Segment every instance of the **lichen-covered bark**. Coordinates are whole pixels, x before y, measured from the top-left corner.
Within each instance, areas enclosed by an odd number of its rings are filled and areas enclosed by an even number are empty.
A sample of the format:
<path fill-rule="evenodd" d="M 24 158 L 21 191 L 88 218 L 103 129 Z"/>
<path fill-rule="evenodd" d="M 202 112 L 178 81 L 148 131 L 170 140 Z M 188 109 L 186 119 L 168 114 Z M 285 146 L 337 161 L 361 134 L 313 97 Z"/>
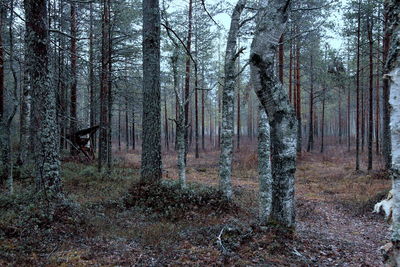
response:
<path fill-rule="evenodd" d="M 239 0 L 235 7 L 232 15 L 230 28 L 228 36 L 225 58 L 225 67 L 224 65 L 225 75 L 222 97 L 222 117 L 221 140 L 221 148 L 219 172 L 220 176 L 220 189 L 224 195 L 229 199 L 232 197 L 232 184 L 231 180 L 233 145 L 234 123 L 234 96 L 235 92 L 236 70 L 235 62 L 238 56 L 237 51 L 237 38 L 240 26 L 240 16 L 246 4 L 246 0 Z"/>
<path fill-rule="evenodd" d="M 143 2 L 143 112 L 142 123 L 143 127 L 142 134 L 142 151 L 141 174 L 141 181 L 148 183 L 158 182 L 162 177 L 161 146 L 161 129 L 160 86 L 160 21 L 159 0 L 147 0 Z"/>
<path fill-rule="evenodd" d="M 396 0 L 386 1 L 388 14 L 389 28 L 392 36 L 389 54 L 386 68 L 389 72 L 388 75 L 390 90 L 390 101 L 391 111 L 390 122 L 391 140 L 392 156 L 391 173 L 393 184 L 393 188 L 394 202 L 392 220 L 392 234 L 391 239 L 393 246 L 393 254 L 391 255 L 392 265 L 395 266 L 400 266 L 400 27 L 399 23 L 400 9 L 400 1 Z"/>
<path fill-rule="evenodd" d="M 186 188 L 186 172 L 185 151 L 186 151 L 185 146 L 185 127 L 184 106 L 179 100 L 178 113 L 178 117 L 176 121 L 177 138 L 178 160 L 178 168 L 179 182 L 182 188 Z"/>
<path fill-rule="evenodd" d="M 268 120 L 267 115 L 263 106 L 259 104 L 258 121 L 258 164 L 259 186 L 259 216 L 260 224 L 264 225 L 268 224 L 270 217 L 272 206 L 272 184 L 273 182 L 271 170 L 270 155 L 270 128 Z"/>
<path fill-rule="evenodd" d="M 35 177 L 36 187 L 38 191 L 43 191 L 47 197 L 57 197 L 61 195 L 62 185 L 60 175 L 59 146 L 59 130 L 57 126 L 56 109 L 56 91 L 50 84 L 48 65 L 48 33 L 46 0 L 24 0 L 26 19 L 27 36 L 26 38 L 28 50 L 30 54 L 28 57 L 27 67 L 31 78 L 32 96 L 32 124 L 35 128 L 34 137 L 34 149 L 35 169 L 36 173 Z"/>
<path fill-rule="evenodd" d="M 297 123 L 294 112 L 289 103 L 286 91 L 278 80 L 275 74 L 274 62 L 279 40 L 285 29 L 291 0 L 283 1 L 278 0 L 270 1 L 263 0 L 260 3 L 255 34 L 251 47 L 250 57 L 251 75 L 252 83 L 257 95 L 268 115 L 271 131 L 271 145 L 272 157 L 271 164 L 273 180 L 273 190 L 271 220 L 284 226 L 289 227 L 295 227 L 294 183 L 294 176 L 296 165 L 296 144 L 297 140 L 296 135 Z"/>

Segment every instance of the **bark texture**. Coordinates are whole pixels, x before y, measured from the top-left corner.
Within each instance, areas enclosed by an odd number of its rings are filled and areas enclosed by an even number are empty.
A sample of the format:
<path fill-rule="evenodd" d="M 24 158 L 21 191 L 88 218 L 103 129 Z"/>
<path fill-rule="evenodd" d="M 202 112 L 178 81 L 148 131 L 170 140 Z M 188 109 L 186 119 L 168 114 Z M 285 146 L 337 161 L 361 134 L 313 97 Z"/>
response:
<path fill-rule="evenodd" d="M 142 148 L 141 179 L 142 182 L 151 183 L 160 181 L 162 177 L 161 146 L 161 134 L 160 77 L 160 13 L 158 0 L 147 0 L 143 2 L 143 113 L 142 122 L 143 126 L 142 137 Z"/>
<path fill-rule="evenodd" d="M 391 42 L 386 69 L 389 71 L 387 79 L 389 79 L 391 115 L 390 116 L 391 143 L 392 153 L 391 176 L 392 176 L 394 200 L 392 220 L 392 233 L 391 240 L 393 245 L 392 254 L 390 258 L 391 262 L 390 266 L 400 266 L 400 27 L 399 23 L 400 9 L 400 0 L 393 0 L 391 1 L 386 1 L 389 25 L 388 29 L 391 31 Z"/>
<path fill-rule="evenodd" d="M 232 196 L 232 184 L 231 180 L 232 168 L 233 143 L 234 127 L 234 103 L 236 72 L 236 61 L 240 52 L 241 51 L 237 51 L 237 38 L 240 26 L 240 17 L 245 7 L 247 0 L 239 0 L 236 5 L 232 14 L 230 28 L 228 36 L 225 58 L 225 77 L 222 98 L 222 117 L 221 140 L 220 169 L 219 171 L 220 177 L 220 189 L 229 200 Z"/>
<path fill-rule="evenodd" d="M 27 36 L 26 38 L 28 50 L 30 54 L 28 58 L 27 65 L 31 80 L 33 105 L 32 111 L 33 119 L 32 123 L 35 128 L 34 135 L 35 179 L 37 191 L 45 191 L 47 197 L 52 197 L 60 196 L 62 188 L 60 173 L 59 146 L 59 130 L 57 126 L 56 109 L 56 91 L 50 84 L 48 65 L 49 52 L 48 49 L 48 33 L 46 0 L 24 0 L 26 19 Z"/>
<path fill-rule="evenodd" d="M 257 24 L 254 38 L 251 47 L 250 57 L 251 75 L 252 82 L 257 95 L 268 115 L 271 131 L 271 143 L 272 159 L 271 164 L 273 180 L 273 191 L 271 220 L 286 227 L 295 227 L 294 182 L 294 174 L 296 166 L 296 134 L 297 124 L 294 112 L 289 102 L 286 91 L 278 80 L 274 71 L 275 57 L 279 43 L 279 40 L 285 29 L 290 7 L 290 0 L 284 1 L 273 0 L 275 1 L 261 1 L 257 19 Z"/>
<path fill-rule="evenodd" d="M 259 104 L 258 121 L 258 164 L 259 186 L 259 219 L 261 225 L 267 225 L 269 222 L 272 206 L 272 184 L 273 182 L 271 170 L 270 153 L 270 128 L 268 120 L 267 115 L 263 106 Z"/>

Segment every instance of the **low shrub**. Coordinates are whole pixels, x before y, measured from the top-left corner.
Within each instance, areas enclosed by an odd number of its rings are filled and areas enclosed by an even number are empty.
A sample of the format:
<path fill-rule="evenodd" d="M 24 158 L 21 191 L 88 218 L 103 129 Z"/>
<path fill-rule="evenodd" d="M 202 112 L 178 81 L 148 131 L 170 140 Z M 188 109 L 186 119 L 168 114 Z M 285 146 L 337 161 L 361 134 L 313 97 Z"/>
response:
<path fill-rule="evenodd" d="M 214 188 L 196 184 L 191 184 L 186 188 L 182 189 L 178 182 L 165 180 L 157 184 L 150 184 L 136 183 L 132 185 L 126 198 L 125 201 L 127 207 L 140 206 L 148 208 L 150 210 L 168 218 L 175 219 L 179 218 L 185 215 L 187 212 L 195 210 L 211 210 L 217 212 L 225 212 L 236 209 L 237 207 L 234 203 L 229 201 L 223 196 L 221 192 Z"/>

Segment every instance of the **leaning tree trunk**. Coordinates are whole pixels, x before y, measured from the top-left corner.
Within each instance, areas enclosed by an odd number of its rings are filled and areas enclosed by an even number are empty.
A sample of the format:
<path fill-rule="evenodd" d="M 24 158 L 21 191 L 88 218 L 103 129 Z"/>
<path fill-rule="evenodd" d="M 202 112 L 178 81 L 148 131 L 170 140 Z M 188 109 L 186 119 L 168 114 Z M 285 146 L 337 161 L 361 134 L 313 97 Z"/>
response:
<path fill-rule="evenodd" d="M 400 45 L 400 26 L 399 22 L 400 10 L 400 0 L 388 0 L 385 7 L 387 10 L 389 24 L 388 29 L 392 35 L 389 56 L 386 65 L 386 69 L 388 72 L 387 78 L 389 83 L 390 93 L 390 102 L 391 110 L 390 121 L 392 158 L 391 171 L 390 171 L 393 181 L 393 193 L 394 197 L 392 221 L 392 234 L 391 239 L 393 246 L 389 259 L 392 261 L 387 266 L 400 266 L 400 100 L 400 53 L 399 49 Z"/>
<path fill-rule="evenodd" d="M 234 123 L 234 100 L 236 73 L 236 66 L 235 62 L 241 51 L 237 51 L 237 38 L 240 26 L 240 16 L 245 7 L 247 0 L 239 0 L 235 7 L 232 15 L 225 56 L 225 76 L 222 100 L 222 118 L 221 141 L 220 168 L 219 172 L 220 176 L 220 189 L 223 193 L 223 195 L 229 199 L 232 197 L 232 185 L 231 180 L 233 145 Z"/>
<path fill-rule="evenodd" d="M 25 7 L 27 36 L 26 40 L 29 53 L 27 62 L 27 66 L 31 79 L 33 105 L 32 112 L 32 124 L 35 128 L 34 137 L 35 172 L 36 171 L 35 179 L 37 191 L 43 191 L 48 198 L 61 196 L 62 185 L 60 175 L 59 144 L 59 130 L 57 125 L 56 110 L 56 90 L 50 86 L 48 63 L 49 56 L 48 45 L 48 37 L 46 0 L 24 0 Z"/>
<path fill-rule="evenodd" d="M 272 204 L 272 184 L 273 182 L 271 170 L 270 153 L 270 128 L 267 115 L 264 108 L 260 103 L 259 107 L 258 118 L 258 164 L 259 186 L 259 219 L 261 225 L 267 225 L 269 222 L 271 212 Z"/>
<path fill-rule="evenodd" d="M 161 136 L 160 81 L 160 21 L 159 0 L 147 0 L 143 2 L 143 114 L 142 147 L 141 178 L 142 182 L 150 183 L 159 182 L 162 177 L 161 144 Z"/>
<path fill-rule="evenodd" d="M 297 140 L 296 135 L 297 124 L 294 112 L 289 102 L 286 91 L 278 80 L 274 72 L 275 58 L 277 48 L 279 44 L 279 40 L 285 29 L 290 7 L 290 0 L 283 1 L 279 0 L 268 1 L 263 0 L 260 7 L 257 18 L 257 24 L 254 38 L 251 46 L 250 61 L 252 82 L 257 95 L 268 115 L 271 129 L 271 142 L 272 160 L 271 164 L 273 180 L 273 194 L 272 203 L 271 220 L 286 227 L 295 227 L 294 182 L 294 175 L 296 167 L 296 144 Z"/>

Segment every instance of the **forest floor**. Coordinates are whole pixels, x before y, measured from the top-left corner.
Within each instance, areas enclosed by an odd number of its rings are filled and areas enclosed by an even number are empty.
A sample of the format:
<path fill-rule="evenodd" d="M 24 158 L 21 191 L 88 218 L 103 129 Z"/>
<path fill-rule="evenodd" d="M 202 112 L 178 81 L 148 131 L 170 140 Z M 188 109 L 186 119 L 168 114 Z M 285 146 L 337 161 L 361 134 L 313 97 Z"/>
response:
<path fill-rule="evenodd" d="M 257 161 L 255 150 L 248 148 L 236 153 L 233 176 L 235 204 L 233 209 L 217 209 L 206 206 L 195 206 L 176 217 L 166 216 L 140 206 L 127 207 L 123 200 L 127 198 L 128 190 L 139 177 L 139 155 L 135 153 L 120 153 L 117 157 L 117 165 L 111 174 L 97 174 L 95 166 L 71 162 L 63 162 L 63 175 L 65 190 L 71 200 L 79 204 L 84 213 L 85 222 L 81 229 L 71 232 L 68 228 L 38 223 L 30 229 L 14 229 L 18 226 L 5 228 L 6 224 L 15 220 L 22 220 L 12 205 L 5 205 L 5 199 L 0 200 L 0 265 L 30 266 L 34 265 L 57 266 L 217 266 L 223 265 L 236 266 L 382 266 L 382 258 L 378 249 L 388 241 L 388 226 L 381 215 L 372 214 L 373 205 L 385 196 L 391 184 L 383 172 L 354 172 L 354 154 L 339 150 L 328 151 L 324 156 L 319 153 L 304 153 L 298 162 L 296 189 L 297 223 L 295 232 L 285 232 L 274 227 L 267 229 L 257 227 L 257 200 L 258 196 Z M 191 153 L 188 159 L 188 181 L 211 186 L 218 186 L 218 152 L 209 151 L 196 160 Z M 172 152 L 164 155 L 164 178 L 168 180 L 177 177 L 175 165 L 176 157 Z M 29 178 L 21 179 L 16 183 L 16 190 L 22 190 L 32 183 Z M 44 235 L 50 226 L 49 236 Z M 220 235 L 221 243 L 216 242 Z"/>

